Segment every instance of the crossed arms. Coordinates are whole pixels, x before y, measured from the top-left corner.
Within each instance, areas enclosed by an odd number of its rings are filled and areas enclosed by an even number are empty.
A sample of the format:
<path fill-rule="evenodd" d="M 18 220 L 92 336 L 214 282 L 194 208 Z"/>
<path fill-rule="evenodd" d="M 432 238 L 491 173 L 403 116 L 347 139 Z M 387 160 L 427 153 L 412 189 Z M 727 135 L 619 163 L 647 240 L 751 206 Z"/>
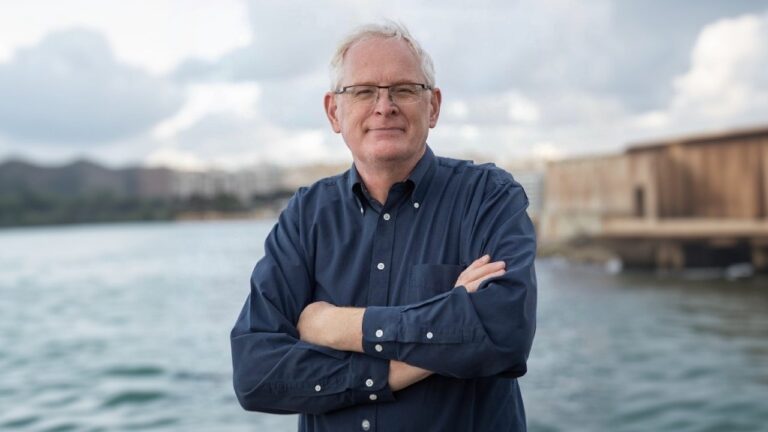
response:
<path fill-rule="evenodd" d="M 364 353 L 362 327 L 365 308 L 339 307 L 321 301 L 309 304 L 301 313 L 297 326 L 301 340 L 341 351 Z M 468 293 L 475 292 L 484 280 L 504 275 L 505 261 L 491 262 L 490 255 L 485 255 L 475 261 L 461 273 L 456 282 L 455 287 L 464 286 Z M 389 388 L 393 391 L 398 391 L 429 376 L 433 372 L 395 360 L 390 360 L 388 379 Z"/>
<path fill-rule="evenodd" d="M 337 307 L 311 299 L 313 277 L 308 270 L 301 229 L 301 196 L 294 197 L 265 242 L 265 255 L 256 266 L 251 277 L 251 292 L 231 333 L 235 393 L 244 409 L 276 413 L 300 413 L 318 414 L 359 404 L 380 403 L 395 400 L 393 392 L 418 382 L 433 373 L 463 379 L 492 376 L 518 377 L 524 374 L 535 328 L 536 285 L 534 268 L 535 240 L 531 223 L 525 211 L 527 202 L 521 189 L 499 188 L 483 197 L 477 215 L 462 222 L 462 240 L 467 246 L 465 259 L 487 254 L 502 262 L 491 263 L 489 258 L 477 260 L 464 270 L 452 289 L 417 304 L 360 308 Z"/>

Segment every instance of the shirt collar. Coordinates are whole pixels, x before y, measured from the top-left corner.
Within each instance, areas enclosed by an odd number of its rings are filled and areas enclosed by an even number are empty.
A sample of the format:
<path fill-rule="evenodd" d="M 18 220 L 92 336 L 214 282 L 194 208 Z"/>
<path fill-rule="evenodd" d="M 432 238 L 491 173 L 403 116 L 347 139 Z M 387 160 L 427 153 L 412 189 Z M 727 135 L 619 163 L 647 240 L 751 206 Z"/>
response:
<path fill-rule="evenodd" d="M 406 180 L 414 188 L 409 198 L 413 204 L 419 203 L 421 205 L 425 197 L 430 181 L 434 174 L 434 170 L 432 169 L 436 162 L 436 158 L 431 148 L 427 145 L 424 154 L 412 171 Z M 356 201 L 359 209 L 363 212 L 363 201 L 366 199 L 363 191 L 363 182 L 353 162 L 347 177 L 347 189 Z"/>

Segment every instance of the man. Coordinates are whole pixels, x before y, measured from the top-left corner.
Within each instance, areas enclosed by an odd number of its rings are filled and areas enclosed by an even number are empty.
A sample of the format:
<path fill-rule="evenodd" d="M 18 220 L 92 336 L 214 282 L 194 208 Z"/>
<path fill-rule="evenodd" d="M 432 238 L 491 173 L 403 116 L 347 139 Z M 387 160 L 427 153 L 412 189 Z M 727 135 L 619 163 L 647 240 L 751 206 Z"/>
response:
<path fill-rule="evenodd" d="M 252 273 L 250 294 L 231 334 L 235 391 L 244 409 L 275 413 L 300 413 L 300 431 L 525 431 L 525 416 L 516 377 L 523 376 L 535 329 L 536 285 L 534 269 L 535 241 L 524 192 L 508 173 L 493 166 L 436 157 L 426 143 L 428 130 L 437 124 L 442 94 L 435 86 L 432 62 L 403 26 L 387 24 L 364 27 L 351 35 L 341 45 L 332 63 L 332 91 L 324 96 L 325 109 L 333 131 L 341 134 L 355 161 L 349 171 L 297 191 L 265 242 L 265 254 Z"/>

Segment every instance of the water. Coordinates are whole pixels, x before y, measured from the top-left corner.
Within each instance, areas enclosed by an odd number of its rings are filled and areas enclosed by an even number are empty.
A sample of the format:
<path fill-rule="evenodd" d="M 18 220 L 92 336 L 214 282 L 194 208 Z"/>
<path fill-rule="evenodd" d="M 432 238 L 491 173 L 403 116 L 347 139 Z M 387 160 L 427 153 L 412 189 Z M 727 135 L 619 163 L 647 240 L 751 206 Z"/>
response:
<path fill-rule="evenodd" d="M 263 252 L 262 242 L 272 222 L 212 222 L 196 223 L 114 224 L 8 230 L 0 230 L 0 431 L 296 431 L 296 418 L 241 411 L 232 393 L 228 333 L 247 293 L 250 269 Z M 760 278 L 743 281 L 690 281 L 639 274 L 609 275 L 597 269 L 570 266 L 553 260 L 538 263 L 540 287 L 539 326 L 527 374 L 521 381 L 531 431 L 768 431 L 768 280 Z"/>

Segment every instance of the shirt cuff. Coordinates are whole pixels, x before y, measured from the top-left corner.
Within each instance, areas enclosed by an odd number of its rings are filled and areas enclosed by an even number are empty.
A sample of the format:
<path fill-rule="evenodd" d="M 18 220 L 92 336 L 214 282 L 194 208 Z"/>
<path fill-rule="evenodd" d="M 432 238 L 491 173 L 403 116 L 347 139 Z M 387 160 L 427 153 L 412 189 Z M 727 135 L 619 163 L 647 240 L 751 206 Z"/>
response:
<path fill-rule="evenodd" d="M 364 354 L 355 354 L 351 357 L 349 380 L 348 387 L 356 394 L 356 398 L 360 403 L 367 402 L 371 403 L 380 402 L 386 402 L 395 400 L 394 396 L 388 384 L 389 372 L 389 360 L 372 358 Z"/>
<path fill-rule="evenodd" d="M 362 329 L 363 335 L 363 351 L 370 356 L 385 359 L 392 359 L 397 360 L 397 338 L 400 328 L 401 312 L 399 307 L 368 306 L 364 312 Z"/>

